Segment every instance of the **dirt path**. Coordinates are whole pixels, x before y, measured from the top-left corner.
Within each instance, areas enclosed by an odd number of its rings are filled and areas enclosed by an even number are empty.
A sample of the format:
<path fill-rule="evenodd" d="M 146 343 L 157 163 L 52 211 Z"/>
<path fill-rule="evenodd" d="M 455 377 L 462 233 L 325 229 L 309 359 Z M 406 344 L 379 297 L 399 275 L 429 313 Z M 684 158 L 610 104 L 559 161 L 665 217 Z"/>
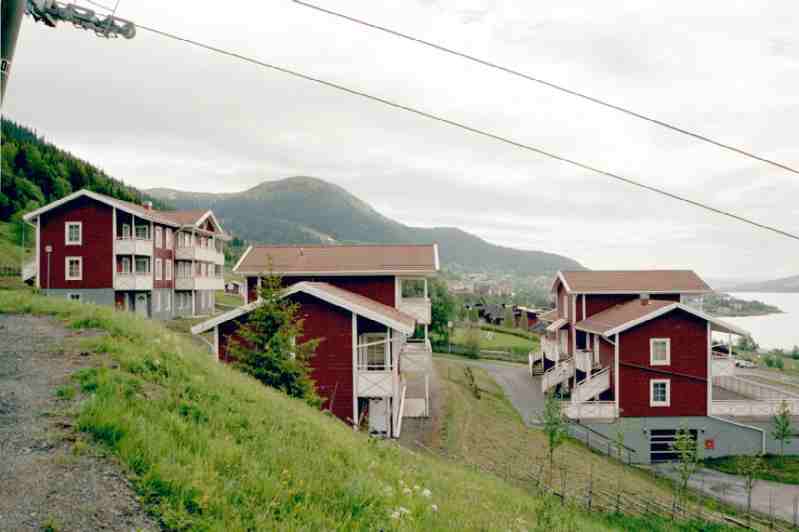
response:
<path fill-rule="evenodd" d="M 23 315 L 0 315 L 0 529 L 11 531 L 38 531 L 48 529 L 63 531 L 116 530 L 158 530 L 158 526 L 141 508 L 129 484 L 115 464 L 108 459 L 99 458 L 92 448 L 78 441 L 73 421 L 65 412 L 79 399 L 70 400 L 56 398 L 56 389 L 70 382 L 69 375 L 82 368 L 93 365 L 93 357 L 79 354 L 71 337 L 92 334 L 69 332 L 53 320 Z"/>

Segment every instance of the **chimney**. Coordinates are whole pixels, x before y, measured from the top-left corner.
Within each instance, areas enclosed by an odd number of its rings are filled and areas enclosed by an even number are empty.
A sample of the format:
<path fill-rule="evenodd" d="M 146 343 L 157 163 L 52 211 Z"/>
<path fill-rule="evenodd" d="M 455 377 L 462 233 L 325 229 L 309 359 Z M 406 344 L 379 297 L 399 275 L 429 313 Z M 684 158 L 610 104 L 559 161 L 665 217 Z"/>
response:
<path fill-rule="evenodd" d="M 650 295 L 648 294 L 641 294 L 640 297 L 642 306 L 643 305 L 648 305 L 650 301 Z"/>
<path fill-rule="evenodd" d="M 149 211 L 151 211 L 153 206 L 152 201 L 145 201 L 144 204 L 144 208 Z"/>

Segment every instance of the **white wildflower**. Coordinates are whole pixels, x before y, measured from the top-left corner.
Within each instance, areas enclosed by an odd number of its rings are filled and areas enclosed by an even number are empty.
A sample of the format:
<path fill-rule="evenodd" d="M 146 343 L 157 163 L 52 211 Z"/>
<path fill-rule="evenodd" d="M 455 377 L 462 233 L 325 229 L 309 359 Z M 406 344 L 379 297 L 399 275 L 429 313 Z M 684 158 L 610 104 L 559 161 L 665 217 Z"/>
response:
<path fill-rule="evenodd" d="M 398 510 L 401 514 L 409 514 L 410 512 L 411 511 L 406 508 L 402 507 L 399 507 Z"/>
<path fill-rule="evenodd" d="M 420 487 L 419 485 L 414 485 L 413 489 L 416 491 L 419 491 Z"/>
<path fill-rule="evenodd" d="M 435 512 L 439 511 L 438 510 L 438 508 L 437 504 L 432 504 L 431 506 L 431 510 Z"/>
<path fill-rule="evenodd" d="M 421 492 L 422 496 L 423 496 L 427 498 L 431 497 L 432 493 L 429 489 L 426 488 Z"/>
<path fill-rule="evenodd" d="M 413 492 L 408 488 L 407 487 L 403 489 L 403 493 L 407 495 L 409 495 Z"/>
<path fill-rule="evenodd" d="M 400 517 L 400 515 L 398 511 L 395 511 L 391 513 L 390 517 L 393 519 L 399 519 Z"/>

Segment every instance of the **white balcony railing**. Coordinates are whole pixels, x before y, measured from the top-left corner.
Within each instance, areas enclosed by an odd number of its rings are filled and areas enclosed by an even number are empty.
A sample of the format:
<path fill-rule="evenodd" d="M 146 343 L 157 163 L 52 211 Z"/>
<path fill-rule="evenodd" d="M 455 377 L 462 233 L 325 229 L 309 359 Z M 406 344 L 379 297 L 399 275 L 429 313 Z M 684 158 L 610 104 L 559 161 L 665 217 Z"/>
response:
<path fill-rule="evenodd" d="M 115 274 L 114 285 L 114 290 L 153 290 L 153 277 L 151 272 L 141 273 L 130 272 L 124 273 L 118 272 Z"/>
<path fill-rule="evenodd" d="M 404 297 L 399 300 L 397 308 L 401 311 L 416 318 L 417 322 L 421 324 L 431 324 L 431 301 L 427 298 L 420 297 L 418 298 L 408 298 Z"/>
<path fill-rule="evenodd" d="M 558 359 L 559 347 L 557 342 L 545 337 L 542 337 L 541 342 L 541 348 L 543 352 L 545 357 L 551 361 L 557 361 Z"/>
<path fill-rule="evenodd" d="M 610 368 L 606 368 L 591 376 L 581 381 L 572 391 L 572 402 L 576 403 L 580 403 L 588 401 L 596 397 L 600 394 L 610 389 Z"/>
<path fill-rule="evenodd" d="M 194 277 L 177 277 L 175 280 L 175 290 L 224 290 L 224 277 L 208 277 L 196 276 Z"/>
<path fill-rule="evenodd" d="M 711 403 L 711 410 L 710 415 L 721 416 L 760 417 L 772 417 L 776 415 L 782 403 L 786 403 L 790 412 L 794 416 L 799 415 L 799 399 L 793 398 L 784 398 L 786 399 L 746 400 L 713 400 Z"/>
<path fill-rule="evenodd" d="M 580 403 L 574 403 L 567 401 L 561 403 L 562 413 L 571 419 L 613 419 L 618 417 L 618 411 L 615 402 L 611 401 L 595 401 Z"/>
<path fill-rule="evenodd" d="M 129 255 L 152 256 L 153 252 L 153 241 L 149 239 L 135 238 L 130 237 L 126 238 L 116 238 L 114 246 L 114 250 L 116 254 L 125 255 Z"/>
<path fill-rule="evenodd" d="M 574 359 L 568 359 L 561 362 L 544 373 L 541 383 L 542 387 L 542 392 L 546 393 L 551 388 L 565 381 L 573 375 L 574 367 Z"/>
<path fill-rule="evenodd" d="M 398 375 L 390 369 L 378 371 L 374 370 L 357 371 L 357 393 L 359 397 L 393 397 L 398 387 Z"/>
<path fill-rule="evenodd" d="M 587 373 L 592 369 L 593 365 L 593 355 L 590 351 L 580 350 L 575 351 L 575 358 L 576 368 L 581 371 Z"/>
<path fill-rule="evenodd" d="M 714 377 L 721 376 L 733 376 L 735 373 L 735 363 L 734 359 L 727 357 L 714 357 L 712 359 L 712 371 L 711 375 Z"/>
<path fill-rule="evenodd" d="M 207 262 L 220 265 L 224 264 L 224 252 L 218 251 L 213 247 L 188 246 L 186 247 L 177 247 L 175 252 L 177 260 L 191 260 Z"/>

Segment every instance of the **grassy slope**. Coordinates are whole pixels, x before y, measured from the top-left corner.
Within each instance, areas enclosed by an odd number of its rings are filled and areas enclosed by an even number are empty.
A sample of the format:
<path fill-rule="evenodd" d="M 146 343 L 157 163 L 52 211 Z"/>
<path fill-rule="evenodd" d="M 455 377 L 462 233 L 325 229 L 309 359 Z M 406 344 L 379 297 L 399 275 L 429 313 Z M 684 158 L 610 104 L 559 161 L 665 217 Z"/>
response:
<path fill-rule="evenodd" d="M 0 311 L 55 315 L 74 328 L 97 327 L 110 334 L 86 339 L 85 349 L 105 354 L 106 366 L 80 374 L 79 387 L 87 396 L 78 415 L 78 427 L 108 448 L 126 466 L 148 509 L 160 517 L 167 528 L 181 530 L 314 530 L 331 529 L 516 530 L 527 528 L 543 516 L 556 517 L 552 530 L 560 529 L 559 522 L 574 522 L 576 529 L 601 530 L 610 528 L 596 518 L 550 504 L 491 475 L 481 474 L 450 462 L 412 453 L 389 442 L 374 441 L 296 400 L 292 400 L 215 361 L 195 344 L 155 323 L 106 308 L 35 296 L 23 291 L 0 291 Z M 408 509 L 399 520 L 390 516 L 399 508 Z M 424 488 L 432 491 L 430 498 L 421 495 Z"/>
<path fill-rule="evenodd" d="M 476 399 L 466 385 L 462 363 L 437 357 L 434 362 L 443 385 L 446 409 L 441 451 L 456 460 L 503 477 L 525 489 L 531 489 L 539 476 L 544 483 L 549 475 L 546 458 L 547 446 L 546 437 L 542 430 L 526 427 L 498 384 L 482 369 L 473 367 L 476 382 L 482 391 L 481 399 Z M 556 450 L 556 466 L 552 473 L 552 485 L 560 492 L 563 488 L 563 467 L 566 467 L 566 493 L 578 496 L 584 496 L 589 475 L 593 476 L 593 490 L 614 493 L 620 490 L 624 493 L 648 496 L 670 506 L 672 500 L 672 491 L 667 483 L 642 470 L 625 466 L 607 457 L 593 452 L 580 443 L 568 441 Z M 628 530 L 670 530 L 671 524 L 624 518 L 616 523 Z M 595 506 L 608 503 L 596 494 Z M 718 530 L 723 529 L 710 527 L 705 530 Z"/>
<path fill-rule="evenodd" d="M 19 268 L 21 264 L 21 247 L 13 243 L 12 236 L 12 227 L 10 223 L 4 222 L 0 222 L 0 266 L 7 266 Z M 25 257 L 29 259 L 32 257 L 31 251 L 29 249 Z"/>

